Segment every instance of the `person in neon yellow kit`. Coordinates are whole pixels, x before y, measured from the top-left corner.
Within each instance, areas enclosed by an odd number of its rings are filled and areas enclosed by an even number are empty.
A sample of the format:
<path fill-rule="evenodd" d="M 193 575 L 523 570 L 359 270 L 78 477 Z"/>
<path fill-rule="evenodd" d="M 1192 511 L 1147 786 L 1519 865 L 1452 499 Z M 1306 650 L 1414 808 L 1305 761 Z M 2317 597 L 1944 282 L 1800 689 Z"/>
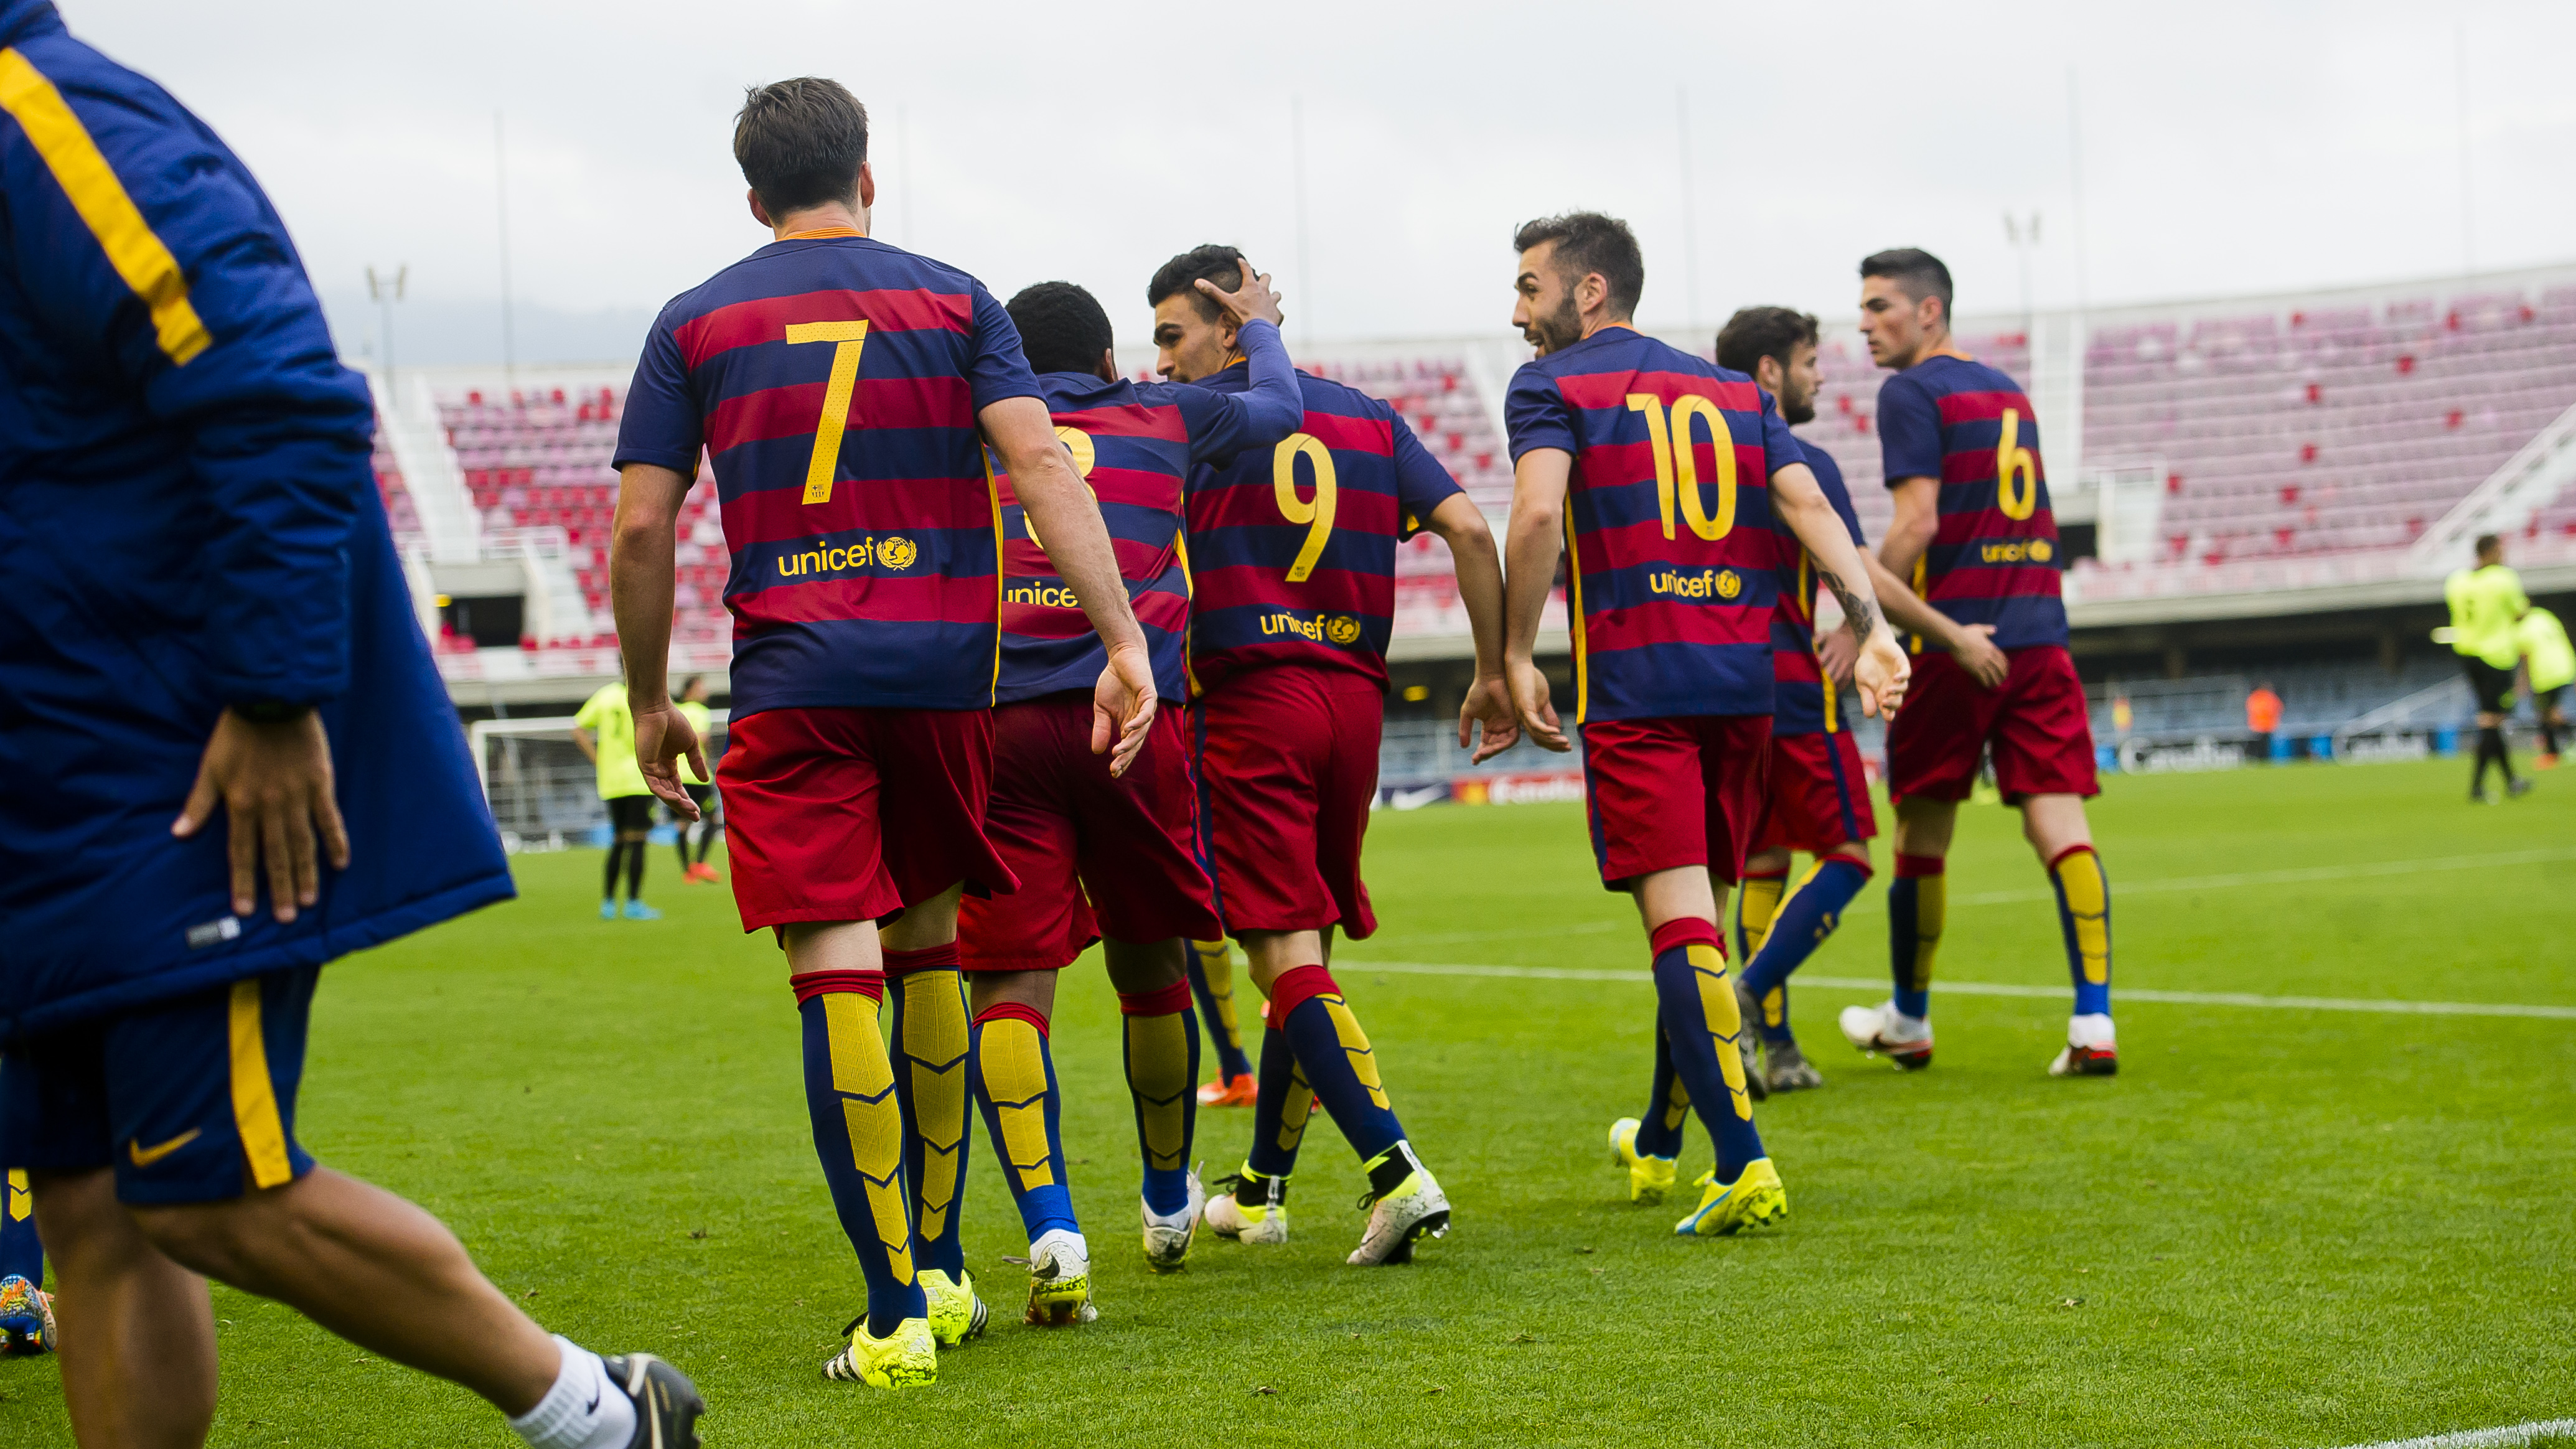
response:
<path fill-rule="evenodd" d="M 617 919 L 616 886 L 621 866 L 625 872 L 627 897 L 623 913 L 626 919 L 656 920 L 660 913 L 640 900 L 654 799 L 641 771 L 635 747 L 635 726 L 624 681 L 603 686 L 586 701 L 574 719 L 573 742 L 596 767 L 598 793 L 608 808 L 613 834 L 605 869 L 600 919 Z"/>
<path fill-rule="evenodd" d="M 2516 627 L 2531 608 L 2517 574 L 2503 563 L 2502 540 L 2490 533 L 2476 540 L 2476 567 L 2455 572 L 2446 580 L 2445 593 L 2451 616 L 2451 640 L 2475 695 L 2479 735 L 2470 796 L 2472 803 L 2488 802 L 2483 783 L 2490 763 L 2502 771 L 2509 797 L 2527 793 L 2531 783 L 2514 777 L 2502 725 L 2511 708 L 2514 673 L 2521 654 Z"/>
<path fill-rule="evenodd" d="M 681 786 L 701 811 L 694 857 L 690 839 L 691 822 L 673 813 L 684 883 L 720 883 L 721 877 L 706 861 L 707 854 L 721 827 L 721 803 L 712 780 L 701 778 L 685 755 L 676 764 Z M 675 706 L 688 721 L 702 742 L 714 739 L 711 710 L 706 702 L 711 692 L 703 675 L 691 675 L 684 683 L 682 693 Z M 714 768 L 711 751 L 710 773 Z"/>
<path fill-rule="evenodd" d="M 2533 764 L 2535 769 L 2555 768 L 2560 751 L 2559 735 L 2569 727 L 2564 713 L 2564 699 L 2571 682 L 2576 682 L 2576 651 L 2562 622 L 2549 610 L 2533 606 L 2517 625 L 2517 639 L 2538 718 L 2542 744 Z"/>

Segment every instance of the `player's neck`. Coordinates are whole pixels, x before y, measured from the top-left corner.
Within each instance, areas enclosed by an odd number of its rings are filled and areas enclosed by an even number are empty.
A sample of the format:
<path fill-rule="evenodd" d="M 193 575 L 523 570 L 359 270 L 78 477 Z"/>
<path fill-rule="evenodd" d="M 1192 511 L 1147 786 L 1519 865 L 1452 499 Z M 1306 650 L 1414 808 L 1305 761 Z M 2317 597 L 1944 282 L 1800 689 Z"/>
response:
<path fill-rule="evenodd" d="M 1971 356 L 1956 346 L 1949 331 L 1945 328 L 1936 333 L 1929 333 L 1921 340 L 1910 359 L 1905 362 L 1900 369 L 1913 367 L 1942 356 L 1965 361 L 1974 361 Z"/>
<path fill-rule="evenodd" d="M 1633 320 L 1626 316 L 1612 317 L 1604 316 L 1597 319 L 1586 319 L 1584 329 L 1579 340 L 1587 340 L 1601 332 L 1614 329 L 1635 330 Z"/>
<path fill-rule="evenodd" d="M 868 235 L 872 208 L 832 202 L 790 212 L 772 221 L 774 238 L 778 240 L 824 236 L 853 236 L 864 237 Z"/>

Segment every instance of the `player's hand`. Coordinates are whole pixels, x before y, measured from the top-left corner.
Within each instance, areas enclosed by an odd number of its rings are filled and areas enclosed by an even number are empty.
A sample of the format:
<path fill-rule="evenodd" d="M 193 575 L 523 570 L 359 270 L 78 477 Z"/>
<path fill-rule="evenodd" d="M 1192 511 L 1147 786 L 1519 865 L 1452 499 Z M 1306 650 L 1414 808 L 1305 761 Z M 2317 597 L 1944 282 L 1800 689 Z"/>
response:
<path fill-rule="evenodd" d="M 1506 679 L 1513 706 L 1521 727 L 1536 744 L 1552 752 L 1567 753 L 1572 746 L 1550 701 L 1550 687 L 1545 675 L 1531 661 L 1523 660 L 1506 664 Z"/>
<path fill-rule="evenodd" d="M 1851 685 L 1853 666 L 1860 648 L 1847 629 L 1834 629 L 1817 641 L 1816 650 L 1820 667 L 1826 679 L 1838 686 Z"/>
<path fill-rule="evenodd" d="M 1479 764 L 1507 750 L 1517 743 L 1522 731 L 1505 678 L 1495 677 L 1476 680 L 1469 690 L 1459 715 L 1458 742 L 1461 748 L 1475 747 L 1470 762 Z M 1471 734 L 1471 726 L 1481 725 L 1481 741 Z"/>
<path fill-rule="evenodd" d="M 2009 660 L 2004 652 L 1991 643 L 1994 627 L 1984 623 L 1964 626 L 1962 643 L 1951 650 L 1954 658 L 1980 686 L 1989 690 L 1999 688 L 2008 676 Z"/>
<path fill-rule="evenodd" d="M 1882 622 L 1859 648 L 1853 667 L 1854 680 L 1866 715 L 1890 719 L 1897 712 L 1910 685 L 1911 664 L 1904 649 L 1897 644 L 1891 631 Z"/>
<path fill-rule="evenodd" d="M 1153 679 L 1151 663 L 1144 650 L 1131 644 L 1110 648 L 1107 663 L 1096 685 L 1092 714 L 1091 753 L 1111 755 L 1110 773 L 1114 779 L 1127 771 L 1144 748 L 1159 703 Z"/>
<path fill-rule="evenodd" d="M 334 773 L 327 735 L 317 712 L 309 710 L 296 720 L 269 724 L 252 723 L 228 709 L 220 717 L 201 759 L 200 770 L 171 834 L 184 839 L 196 835 L 220 803 L 229 815 L 228 845 L 233 913 L 241 917 L 255 913 L 260 861 L 265 858 L 273 914 L 280 923 L 293 922 L 300 908 L 318 903 L 321 857 L 335 869 L 346 869 L 351 851 L 336 800 Z"/>
<path fill-rule="evenodd" d="M 712 780 L 701 744 L 688 720 L 675 705 L 666 703 L 658 708 L 634 711 L 635 751 L 640 769 L 652 794 L 684 820 L 694 822 L 701 818 L 701 811 L 679 780 L 674 761 L 685 754 L 699 780 Z"/>
<path fill-rule="evenodd" d="M 1285 320 L 1270 286 L 1271 279 L 1268 274 L 1257 274 L 1246 258 L 1241 264 L 1242 279 L 1238 291 L 1228 293 L 1203 277 L 1194 283 L 1198 291 L 1215 302 L 1225 311 L 1227 324 L 1239 330 L 1249 320 L 1265 320 L 1277 326 Z"/>

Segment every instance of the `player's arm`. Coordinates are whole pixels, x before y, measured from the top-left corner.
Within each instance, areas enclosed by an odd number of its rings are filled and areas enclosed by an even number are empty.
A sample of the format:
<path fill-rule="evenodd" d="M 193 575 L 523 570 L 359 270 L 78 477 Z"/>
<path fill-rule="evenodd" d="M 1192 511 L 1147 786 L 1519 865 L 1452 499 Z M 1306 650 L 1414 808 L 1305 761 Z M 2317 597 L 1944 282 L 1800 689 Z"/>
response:
<path fill-rule="evenodd" d="M 700 778 L 708 778 L 702 744 L 668 694 L 668 646 L 674 615 L 676 520 L 694 479 L 668 467 L 630 461 L 623 466 L 611 544 L 610 593 L 634 723 L 636 758 L 650 791 L 686 820 L 698 820 L 700 811 L 680 783 L 674 760 L 685 753 Z"/>
<path fill-rule="evenodd" d="M 577 724 L 570 732 L 570 737 L 576 748 L 586 761 L 595 766 L 599 760 L 595 737 L 590 730 Z M 639 761 L 642 756 L 639 749 Z"/>
<path fill-rule="evenodd" d="M 1562 551 L 1564 511 L 1570 482 L 1572 454 L 1558 448 L 1532 448 L 1517 459 L 1504 554 L 1504 664 L 1507 687 L 1522 728 L 1542 747 L 1562 754 L 1572 746 L 1551 703 L 1548 681 L 1534 661 L 1534 647 Z"/>
<path fill-rule="evenodd" d="M 1423 525 L 1443 540 L 1451 552 L 1460 599 L 1469 616 L 1477 673 L 1460 713 L 1457 738 L 1462 748 L 1475 747 L 1471 763 L 1480 763 L 1512 747 L 1522 733 L 1504 672 L 1505 602 L 1501 560 L 1484 515 L 1462 491 L 1443 499 Z"/>
<path fill-rule="evenodd" d="M 1112 754 L 1111 775 L 1122 775 L 1143 748 L 1158 703 L 1145 638 L 1135 618 L 1095 496 L 1077 475 L 1041 398 L 1016 396 L 989 403 L 978 414 L 983 433 L 1008 472 L 1015 491 L 1037 534 L 1045 539 L 1048 561 L 1070 588 L 1107 650 L 1108 663 L 1095 690 L 1092 752 Z"/>
<path fill-rule="evenodd" d="M 1835 595 L 1844 610 L 1847 628 L 1861 648 L 1852 670 L 1865 715 L 1891 715 L 1901 703 L 1910 679 L 1910 665 L 1878 608 L 1875 590 L 1848 530 L 1805 463 L 1796 461 L 1771 473 L 1769 483 L 1772 506 L 1815 561 L 1818 580 Z"/>
<path fill-rule="evenodd" d="M 1282 318 L 1266 274 L 1257 274 L 1246 260 L 1239 290 L 1226 293 L 1204 278 L 1194 285 L 1224 310 L 1247 360 L 1250 388 L 1239 394 L 1182 385 L 1174 390 L 1182 397 L 1189 431 L 1189 456 L 1192 463 L 1230 457 L 1251 448 L 1272 446 L 1296 430 L 1303 418 L 1303 401 L 1293 364 L 1278 328 Z"/>

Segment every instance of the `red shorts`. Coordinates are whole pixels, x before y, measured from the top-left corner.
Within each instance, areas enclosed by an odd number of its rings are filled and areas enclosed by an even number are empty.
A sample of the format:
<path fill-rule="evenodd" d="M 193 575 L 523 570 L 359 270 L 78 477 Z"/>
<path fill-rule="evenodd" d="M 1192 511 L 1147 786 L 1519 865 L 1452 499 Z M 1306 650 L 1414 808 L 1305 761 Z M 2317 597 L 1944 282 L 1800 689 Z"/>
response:
<path fill-rule="evenodd" d="M 893 921 L 908 907 L 963 881 L 970 896 L 1009 892 L 1018 884 L 981 829 L 992 772 L 993 725 L 991 712 L 814 707 L 768 709 L 734 721 L 717 776 L 726 806 L 727 845 L 736 898 L 746 931 L 796 922 Z"/>
<path fill-rule="evenodd" d="M 1362 844 L 1376 787 L 1384 712 L 1383 693 L 1373 681 L 1349 671 L 1276 665 L 1235 674 L 1201 700 L 1195 713 L 1200 774 L 1221 912 L 1228 932 L 1319 930 L 1336 924 L 1353 940 L 1372 935 L 1376 922 L 1360 872 Z"/>
<path fill-rule="evenodd" d="M 1966 798 L 1975 782 L 1981 750 L 1990 746 L 1997 784 L 2010 803 L 2035 794 L 2071 794 L 2088 798 L 2098 793 L 2094 747 L 2082 685 L 2064 646 L 2035 646 L 2007 651 L 2010 672 L 2000 689 L 1985 690 L 1945 652 L 1927 651 L 1915 659 L 1911 687 L 1887 735 L 1887 778 L 1891 797 L 1921 796 L 1954 802 Z"/>
<path fill-rule="evenodd" d="M 1767 818 L 1760 836 L 1760 850 L 1784 849 L 1822 856 L 1847 843 L 1870 840 L 1877 833 L 1862 760 L 1856 743 L 1849 731 L 1773 736 L 1770 741 Z"/>
<path fill-rule="evenodd" d="M 1087 694 L 1055 696 L 1000 706 L 994 712 L 994 777 L 984 830 L 1021 886 L 1009 896 L 964 902 L 960 919 L 961 963 L 967 971 L 1061 970 L 1103 934 L 1122 941 L 1207 940 L 1222 935 L 1212 882 L 1199 855 L 1196 781 L 1183 714 L 1169 700 L 1157 713 L 1144 749 L 1123 779 L 1110 779 L 1107 756 L 1089 752 L 1092 700 Z"/>
<path fill-rule="evenodd" d="M 1581 726 L 1588 817 L 1596 858 L 1605 886 L 1622 891 L 1637 877 L 1674 868 L 1703 867 L 1730 885 L 1737 880 L 1761 827 L 1768 759 L 1769 715 L 1656 718 L 1590 722 Z"/>

